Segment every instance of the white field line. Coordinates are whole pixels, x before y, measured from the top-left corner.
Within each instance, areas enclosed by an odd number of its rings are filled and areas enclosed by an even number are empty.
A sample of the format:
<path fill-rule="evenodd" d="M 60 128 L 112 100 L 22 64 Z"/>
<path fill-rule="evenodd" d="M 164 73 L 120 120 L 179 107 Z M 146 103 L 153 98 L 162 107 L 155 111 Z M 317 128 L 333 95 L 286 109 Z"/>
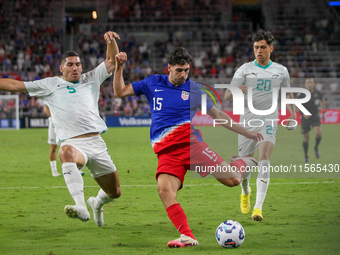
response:
<path fill-rule="evenodd" d="M 316 184 L 321 184 L 336 183 L 340 183 L 340 181 L 324 181 L 322 182 L 297 182 L 277 183 L 270 183 L 270 185 L 297 185 Z M 68 188 L 65 186 L 51 186 L 49 187 L 0 187 L 0 190 L 11 189 L 53 189 Z M 191 184 L 185 185 L 184 183 L 184 186 L 196 187 L 197 186 L 224 186 L 221 184 Z M 126 187 L 130 188 L 137 187 L 157 187 L 157 185 L 121 185 L 121 187 Z M 97 188 L 100 186 L 84 186 L 84 188 Z M 251 183 L 250 185 L 255 185 L 255 183 Z"/>

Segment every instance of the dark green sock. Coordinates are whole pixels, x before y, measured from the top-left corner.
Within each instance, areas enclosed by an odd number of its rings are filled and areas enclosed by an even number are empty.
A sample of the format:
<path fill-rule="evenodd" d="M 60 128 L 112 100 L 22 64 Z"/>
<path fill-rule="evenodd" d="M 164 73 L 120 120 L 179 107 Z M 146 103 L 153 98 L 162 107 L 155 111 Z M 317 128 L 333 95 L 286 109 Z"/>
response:
<path fill-rule="evenodd" d="M 303 147 L 306 159 L 308 156 L 308 142 L 303 142 Z"/>
<path fill-rule="evenodd" d="M 315 148 L 318 149 L 318 146 L 321 140 L 321 137 L 316 137 L 316 139 Z"/>

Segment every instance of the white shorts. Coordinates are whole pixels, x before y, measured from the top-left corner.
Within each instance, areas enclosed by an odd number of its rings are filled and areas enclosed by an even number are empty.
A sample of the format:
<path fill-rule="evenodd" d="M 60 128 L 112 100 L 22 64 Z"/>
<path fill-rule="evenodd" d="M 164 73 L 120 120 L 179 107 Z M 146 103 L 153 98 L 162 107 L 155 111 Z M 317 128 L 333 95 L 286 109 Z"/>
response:
<path fill-rule="evenodd" d="M 246 127 L 247 130 L 252 131 L 256 131 L 262 134 L 264 139 L 256 143 L 251 139 L 249 139 L 239 134 L 238 137 L 238 155 L 241 156 L 246 156 L 250 155 L 256 151 L 258 145 L 264 141 L 268 141 L 274 144 L 275 146 L 277 127 L 277 125 L 272 126 L 272 123 L 265 123 L 262 127 L 254 128 L 248 128 Z"/>
<path fill-rule="evenodd" d="M 109 154 L 106 144 L 99 134 L 96 136 L 81 138 L 75 138 L 66 140 L 60 144 L 60 148 L 65 145 L 70 145 L 82 153 L 85 159 L 85 165 L 87 166 L 90 173 L 93 178 L 95 178 L 115 172 L 116 168 Z"/>
<path fill-rule="evenodd" d="M 49 120 L 48 135 L 48 144 L 55 145 L 57 145 L 56 136 L 55 130 L 54 127 L 52 120 L 51 116 L 50 118 L 49 116 Z"/>

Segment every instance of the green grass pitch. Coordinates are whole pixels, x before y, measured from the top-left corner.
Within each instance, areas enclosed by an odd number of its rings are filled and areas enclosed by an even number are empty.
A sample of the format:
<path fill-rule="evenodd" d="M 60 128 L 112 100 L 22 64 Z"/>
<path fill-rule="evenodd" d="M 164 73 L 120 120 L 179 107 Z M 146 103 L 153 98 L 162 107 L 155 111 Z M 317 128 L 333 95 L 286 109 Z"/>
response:
<path fill-rule="evenodd" d="M 340 246 L 340 182 L 339 175 L 326 173 L 316 176 L 303 173 L 299 175 L 284 174 L 270 180 L 270 184 L 263 209 L 264 219 L 261 223 L 251 221 L 250 215 L 241 215 L 239 207 L 240 187 L 229 188 L 221 185 L 212 178 L 194 178 L 195 175 L 187 174 L 183 189 L 179 191 L 178 200 L 187 214 L 189 223 L 200 245 L 196 247 L 176 249 L 169 249 L 166 245 L 168 241 L 179 237 L 179 234 L 169 220 L 157 193 L 155 174 L 157 166 L 157 159 L 152 150 L 149 139 L 149 128 L 111 128 L 103 136 L 118 170 L 122 187 L 122 197 L 104 207 L 105 225 L 101 228 L 97 227 L 92 219 L 86 223 L 68 218 L 63 211 L 64 206 L 73 203 L 62 177 L 52 178 L 48 156 L 47 129 L 24 129 L 17 131 L 0 130 L 0 254 L 163 254 L 339 254 Z M 271 165 L 303 165 L 302 138 L 299 126 L 296 131 L 288 131 L 282 128 L 278 129 L 276 145 L 271 160 Z M 340 125 L 324 125 L 322 140 L 320 146 L 321 158 L 316 160 L 313 153 L 314 135 L 311 131 L 310 144 L 310 164 L 331 165 L 340 163 L 339 157 Z M 203 134 L 210 147 L 227 159 L 237 152 L 237 135 L 223 128 L 201 127 Z M 236 220 L 243 225 L 246 235 L 243 245 L 236 249 L 224 249 L 218 245 L 215 239 L 215 231 L 219 223 L 229 219 Z M 85 198 L 96 195 L 99 188 L 85 168 L 84 184 Z M 253 190 L 251 201 L 253 207 L 255 200 L 255 178 L 251 178 L 251 186 Z M 61 165 L 58 161 L 58 169 L 61 174 Z"/>

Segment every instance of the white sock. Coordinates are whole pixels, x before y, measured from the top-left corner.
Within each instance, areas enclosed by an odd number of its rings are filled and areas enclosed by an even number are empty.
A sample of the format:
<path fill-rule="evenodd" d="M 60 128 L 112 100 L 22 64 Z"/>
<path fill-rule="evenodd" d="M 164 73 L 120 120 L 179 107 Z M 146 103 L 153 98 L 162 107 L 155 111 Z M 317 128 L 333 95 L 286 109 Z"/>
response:
<path fill-rule="evenodd" d="M 244 175 L 240 184 L 243 196 L 244 195 L 248 195 L 250 191 L 249 187 L 249 183 L 251 175 L 249 174 L 245 175 L 247 176 Z"/>
<path fill-rule="evenodd" d="M 268 160 L 261 160 L 259 163 L 259 172 L 256 183 L 257 188 L 256 201 L 254 208 L 259 208 L 262 212 L 262 206 L 264 202 L 269 184 L 270 178 L 270 168 L 269 170 L 270 165 L 270 161 Z"/>
<path fill-rule="evenodd" d="M 84 184 L 83 179 L 80 172 L 77 167 L 76 163 L 68 162 L 62 164 L 62 168 L 65 181 L 66 184 L 71 195 L 74 200 L 75 204 L 80 206 L 84 206 L 86 207 L 83 189 Z"/>
<path fill-rule="evenodd" d="M 52 172 L 57 172 L 57 168 L 56 161 L 50 161 L 50 164 Z"/>
<path fill-rule="evenodd" d="M 58 172 L 57 168 L 56 161 L 50 161 L 50 163 L 52 175 L 54 177 L 60 176 L 60 174 Z"/>
<path fill-rule="evenodd" d="M 105 192 L 101 189 L 100 189 L 97 196 L 96 195 L 95 202 L 95 207 L 98 209 L 102 207 L 103 205 L 108 203 L 114 200 L 114 198 L 111 198 L 107 196 Z"/>

